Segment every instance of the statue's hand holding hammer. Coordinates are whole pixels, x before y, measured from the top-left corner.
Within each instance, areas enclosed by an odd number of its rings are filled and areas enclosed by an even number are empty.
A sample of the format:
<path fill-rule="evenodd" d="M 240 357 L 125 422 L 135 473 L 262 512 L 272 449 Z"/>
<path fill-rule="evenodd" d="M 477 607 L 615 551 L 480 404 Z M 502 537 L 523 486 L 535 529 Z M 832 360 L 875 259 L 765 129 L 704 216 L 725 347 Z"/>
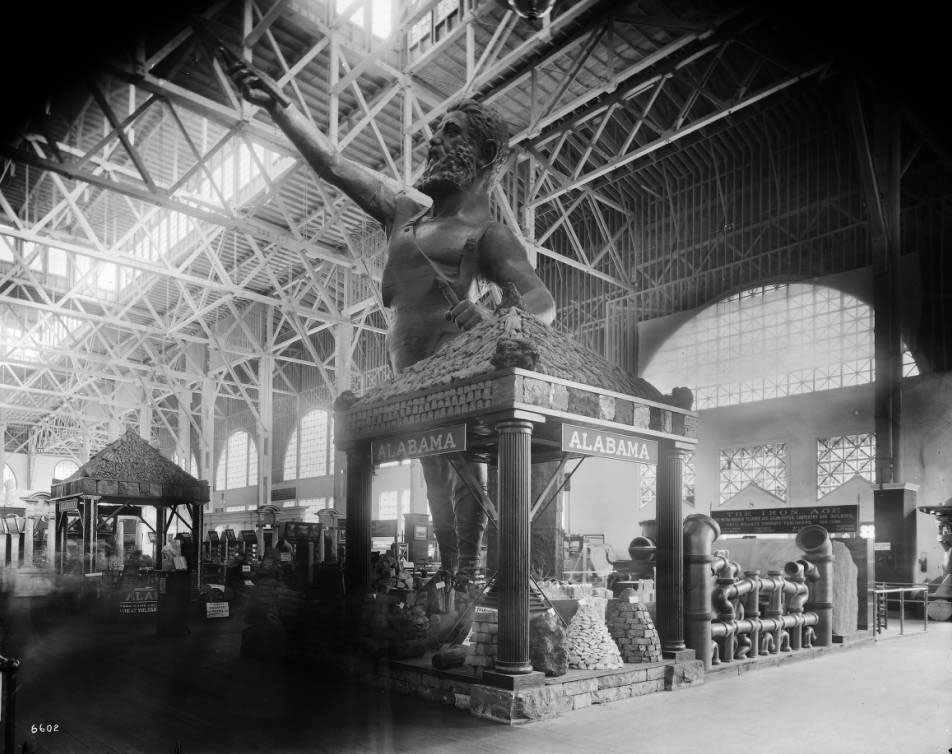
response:
<path fill-rule="evenodd" d="M 447 312 L 447 318 L 455 322 L 461 330 L 469 330 L 476 326 L 488 318 L 488 314 L 486 310 L 469 300 L 462 300 Z"/>

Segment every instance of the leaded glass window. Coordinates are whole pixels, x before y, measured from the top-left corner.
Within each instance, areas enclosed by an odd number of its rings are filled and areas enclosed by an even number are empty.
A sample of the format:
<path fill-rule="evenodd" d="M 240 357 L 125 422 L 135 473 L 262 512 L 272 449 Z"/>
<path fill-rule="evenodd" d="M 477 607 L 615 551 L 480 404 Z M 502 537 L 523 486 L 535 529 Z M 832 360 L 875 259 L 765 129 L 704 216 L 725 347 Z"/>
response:
<path fill-rule="evenodd" d="M 333 419 L 329 412 L 323 409 L 313 409 L 304 414 L 301 418 L 298 426 L 292 431 L 285 455 L 284 480 L 323 476 L 333 474 L 333 460 L 334 450 L 332 441 L 333 431 Z"/>
<path fill-rule="evenodd" d="M 378 501 L 378 519 L 385 520 L 390 520 L 398 518 L 398 491 L 385 491 L 380 493 Z"/>
<path fill-rule="evenodd" d="M 656 501 L 657 469 L 656 465 L 645 464 L 640 466 L 639 493 L 639 507 L 644 508 Z M 694 458 L 693 454 L 688 454 L 682 462 L 682 487 L 683 503 L 691 506 L 695 505 L 695 477 Z"/>
<path fill-rule="evenodd" d="M 61 481 L 66 479 L 78 470 L 79 466 L 74 460 L 61 460 L 54 467 L 52 475 L 53 479 L 59 480 Z"/>
<path fill-rule="evenodd" d="M 876 453 L 875 434 L 864 434 L 846 435 L 827 438 L 819 438 L 817 442 L 817 498 L 823 497 L 854 477 L 859 476 L 872 482 L 875 478 L 875 459 Z"/>
<path fill-rule="evenodd" d="M 229 436 L 221 455 L 216 471 L 216 489 L 224 490 L 251 486 L 256 483 L 258 472 L 258 461 L 256 444 L 250 434 L 243 430 L 237 430 Z"/>
<path fill-rule="evenodd" d="M 787 469 L 785 443 L 778 442 L 746 447 L 722 449 L 720 453 L 720 503 L 722 504 L 749 485 L 753 484 L 783 500 L 787 497 Z"/>
<path fill-rule="evenodd" d="M 807 284 L 781 284 L 756 287 L 729 297 L 708 308 L 680 327 L 661 347 L 644 370 L 644 378 L 666 393 L 679 384 L 692 388 L 695 395 L 695 408 L 699 410 L 869 383 L 874 377 L 873 314 L 871 307 L 851 295 L 832 288 Z M 909 349 L 904 349 L 904 376 L 918 373 Z"/>

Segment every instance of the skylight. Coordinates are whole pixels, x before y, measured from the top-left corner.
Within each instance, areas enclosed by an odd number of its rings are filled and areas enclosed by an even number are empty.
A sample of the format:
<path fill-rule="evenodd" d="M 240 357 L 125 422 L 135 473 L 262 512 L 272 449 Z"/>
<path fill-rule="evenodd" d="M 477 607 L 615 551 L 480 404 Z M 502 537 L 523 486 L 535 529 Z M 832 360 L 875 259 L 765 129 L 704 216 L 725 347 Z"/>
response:
<path fill-rule="evenodd" d="M 367 10 L 370 9 L 371 21 L 371 33 L 382 40 L 390 36 L 392 29 L 392 20 L 393 0 L 365 0 L 358 4 L 353 0 L 336 0 L 336 13 L 342 13 L 357 5 L 356 10 L 349 16 L 348 20 L 365 29 L 367 24 L 366 18 Z"/>

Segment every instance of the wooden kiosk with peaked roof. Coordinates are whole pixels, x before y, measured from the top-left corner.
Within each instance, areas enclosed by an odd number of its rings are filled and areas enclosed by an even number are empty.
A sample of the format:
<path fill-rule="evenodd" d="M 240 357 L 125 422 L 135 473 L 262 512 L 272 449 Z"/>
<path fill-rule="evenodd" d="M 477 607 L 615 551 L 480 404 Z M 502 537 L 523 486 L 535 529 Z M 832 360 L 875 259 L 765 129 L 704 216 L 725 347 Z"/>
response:
<path fill-rule="evenodd" d="M 158 565 L 167 530 L 176 517 L 186 526 L 196 546 L 200 548 L 203 507 L 210 500 L 208 483 L 194 478 L 140 437 L 134 429 L 128 428 L 124 434 L 101 450 L 67 479 L 52 486 L 51 502 L 56 503 L 56 524 L 51 544 L 59 556 L 58 569 L 63 572 L 67 526 L 77 525 L 82 533 L 84 573 L 97 572 L 104 565 L 97 562 L 97 530 L 100 525 L 116 520 L 119 515 L 136 515 L 151 528 L 141 515 L 141 507 L 146 506 L 155 507 L 156 516 L 154 560 Z M 195 567 L 200 569 L 200 558 L 195 558 Z M 50 562 L 56 564 L 55 554 L 51 553 Z"/>
<path fill-rule="evenodd" d="M 347 453 L 346 578 L 349 593 L 360 595 L 370 585 L 371 481 L 374 464 L 393 458 L 445 452 L 459 472 L 462 452 L 486 454 L 498 467 L 497 506 L 485 496 L 483 500 L 498 528 L 499 645 L 494 672 L 485 674 L 483 681 L 511 689 L 542 682 L 541 673 L 534 673 L 529 658 L 530 523 L 533 510 L 542 502 L 531 500 L 530 474 L 532 462 L 559 461 L 560 470 L 568 459 L 596 455 L 657 465 L 658 533 L 658 626 L 666 656 L 688 660 L 683 638 L 682 561 L 682 460 L 696 443 L 696 415 L 642 380 L 636 379 L 517 307 L 504 305 L 490 318 L 445 345 L 438 353 L 409 367 L 396 380 L 376 388 L 361 397 L 342 396 L 337 403 L 336 446 Z"/>

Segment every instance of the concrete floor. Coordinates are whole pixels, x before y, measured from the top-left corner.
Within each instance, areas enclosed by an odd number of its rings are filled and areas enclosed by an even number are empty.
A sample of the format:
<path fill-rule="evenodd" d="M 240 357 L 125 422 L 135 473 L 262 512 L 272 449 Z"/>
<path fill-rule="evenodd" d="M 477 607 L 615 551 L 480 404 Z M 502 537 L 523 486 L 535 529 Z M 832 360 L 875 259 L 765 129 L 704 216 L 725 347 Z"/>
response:
<path fill-rule="evenodd" d="M 37 632 L 20 621 L 7 645 L 23 660 L 17 704 L 18 743 L 28 739 L 39 753 L 214 754 L 325 752 L 343 753 L 440 752 L 577 754 L 718 752 L 763 750 L 775 754 L 875 753 L 942 754 L 952 746 L 952 623 L 931 624 L 929 630 L 831 653 L 821 658 L 743 674 L 721 673 L 700 687 L 656 694 L 580 710 L 550 721 L 511 728 L 480 720 L 463 711 L 373 690 L 315 672 L 293 673 L 282 667 L 237 659 L 243 621 L 238 617 L 211 623 L 192 621 L 192 634 L 179 638 L 158 638 L 151 623 L 97 623 L 75 614 Z M 30 726 L 57 723 L 59 732 L 30 734 Z"/>

